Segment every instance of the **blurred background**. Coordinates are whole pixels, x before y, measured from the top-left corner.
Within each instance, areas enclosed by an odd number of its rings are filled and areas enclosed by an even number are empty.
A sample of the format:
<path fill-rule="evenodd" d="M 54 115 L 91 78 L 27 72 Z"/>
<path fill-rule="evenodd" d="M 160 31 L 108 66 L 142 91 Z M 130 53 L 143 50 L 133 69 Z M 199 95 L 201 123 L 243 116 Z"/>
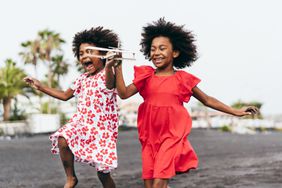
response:
<path fill-rule="evenodd" d="M 99 26 L 114 30 L 120 36 L 122 48 L 136 52 L 136 61 L 123 61 L 123 67 L 126 83 L 131 84 L 133 77 L 133 65 L 153 65 L 140 54 L 140 44 L 142 27 L 163 17 L 168 21 L 181 25 L 195 34 L 199 57 L 192 67 L 184 69 L 202 79 L 198 86 L 206 93 L 217 98 L 227 104 L 239 108 L 244 105 L 256 105 L 261 113 L 254 117 L 237 118 L 208 109 L 193 99 L 185 105 L 194 120 L 191 140 L 203 163 L 197 171 L 182 179 L 176 179 L 171 182 L 174 187 L 281 187 L 281 167 L 282 95 L 282 22 L 281 1 L 277 0 L 210 0 L 164 0 L 122 1 L 106 0 L 102 1 L 84 0 L 77 1 L 71 0 L 49 1 L 27 0 L 23 1 L 11 0 L 1 2 L 0 13 L 1 32 L 0 37 L 0 166 L 0 187 L 62 187 L 64 175 L 63 169 L 58 167 L 59 160 L 54 161 L 49 152 L 49 144 L 47 134 L 56 130 L 66 122 L 76 110 L 76 102 L 74 98 L 66 102 L 58 101 L 29 88 L 21 80 L 26 76 L 32 76 L 50 86 L 65 90 L 81 74 L 72 50 L 72 39 L 77 32 Z M 142 187 L 139 148 L 136 131 L 120 132 L 119 157 L 121 162 L 120 169 L 115 176 L 119 183 L 119 187 Z M 142 99 L 138 94 L 130 99 L 119 101 L 121 130 L 135 130 L 137 109 Z M 85 172 L 79 167 L 78 175 L 84 177 L 83 181 L 91 180 L 88 168 Z M 47 167 L 57 173 L 48 172 L 42 173 Z M 79 187 L 91 187 L 91 185 L 82 183 Z M 127 156 L 133 156 L 130 160 Z"/>
<path fill-rule="evenodd" d="M 140 44 L 142 27 L 162 17 L 179 25 L 185 25 L 186 29 L 192 31 L 196 36 L 199 58 L 192 67 L 185 70 L 199 77 L 203 81 L 198 85 L 204 92 L 219 99 L 229 105 L 237 106 L 253 104 L 259 107 L 261 111 L 260 118 L 276 122 L 264 122 L 255 124 L 273 124 L 281 121 L 281 111 L 282 101 L 281 66 L 282 56 L 280 52 L 282 41 L 282 25 L 280 20 L 282 16 L 280 9 L 282 2 L 274 0 L 224 1 L 223 0 L 207 1 L 202 0 L 194 1 L 177 0 L 173 2 L 167 0 L 161 1 L 153 1 L 145 0 L 141 2 L 129 1 L 92 1 L 84 0 L 79 2 L 75 1 L 39 1 L 32 0 L 20 1 L 13 0 L 1 3 L 0 19 L 2 26 L 0 38 L 1 42 L 0 64 L 1 72 L 0 97 L 1 101 L 0 116 L 2 120 L 24 120 L 32 114 L 59 114 L 62 123 L 70 117 L 75 110 L 75 100 L 64 103 L 47 97 L 26 87 L 20 80 L 26 75 L 35 77 L 50 86 L 66 90 L 79 74 L 77 63 L 72 52 L 72 38 L 78 32 L 93 27 L 102 26 L 113 30 L 120 35 L 123 48 L 136 52 L 136 61 L 124 61 L 124 72 L 126 84 L 130 84 L 133 78 L 133 65 L 152 65 L 140 52 Z M 124 111 L 132 113 L 132 117 L 121 117 L 123 125 L 127 123 L 125 119 L 134 125 L 134 118 L 138 106 L 142 100 L 138 94 L 131 98 L 120 102 L 122 116 Z M 208 113 L 208 116 L 219 116 L 201 106 L 198 102 L 193 99 L 186 106 L 195 118 Z"/>

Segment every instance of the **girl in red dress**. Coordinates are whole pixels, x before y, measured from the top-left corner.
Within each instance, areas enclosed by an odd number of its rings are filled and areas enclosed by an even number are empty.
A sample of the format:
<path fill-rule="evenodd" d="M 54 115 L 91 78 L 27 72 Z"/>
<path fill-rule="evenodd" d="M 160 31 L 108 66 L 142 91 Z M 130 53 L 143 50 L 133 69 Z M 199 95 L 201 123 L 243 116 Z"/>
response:
<path fill-rule="evenodd" d="M 156 22 L 150 24 L 143 28 L 141 45 L 143 54 L 152 61 L 155 67 L 146 66 L 134 67 L 134 79 L 132 84 L 125 86 L 122 73 L 122 68 L 120 63 L 115 69 L 116 75 L 116 85 L 119 95 L 123 100 L 139 92 L 145 101 L 140 106 L 138 110 L 138 129 L 139 137 L 142 147 L 142 176 L 146 188 L 166 188 L 169 180 L 177 173 L 182 173 L 197 167 L 198 163 L 198 159 L 194 151 L 187 138 L 191 130 L 192 122 L 188 112 L 183 105 L 184 102 L 188 102 L 191 95 L 207 106 L 220 111 L 237 116 L 243 116 L 256 113 L 257 109 L 254 107 L 245 107 L 241 109 L 234 109 L 226 105 L 214 98 L 207 95 L 196 86 L 201 80 L 194 75 L 178 69 L 189 67 L 197 58 L 197 54 L 194 37 L 191 32 L 184 30 L 183 26 L 178 26 L 161 18 Z"/>
<path fill-rule="evenodd" d="M 115 188 L 115 184 L 110 175 L 110 171 L 117 167 L 117 155 L 116 148 L 118 129 L 118 123 L 117 104 L 114 75 L 111 67 L 109 67 L 99 58 L 92 55 L 105 55 L 104 52 L 88 49 L 88 47 L 96 46 L 105 48 L 112 47 L 117 47 L 119 40 L 117 35 L 110 30 L 101 27 L 97 27 L 77 33 L 74 38 L 73 43 L 73 51 L 75 55 L 87 72 L 80 75 L 66 91 L 62 91 L 42 85 L 38 80 L 28 77 L 24 80 L 38 90 L 51 96 L 65 101 L 71 99 L 74 95 L 77 99 L 77 112 L 73 115 L 68 123 L 49 137 L 52 142 L 52 153 L 60 155 L 67 178 L 64 188 L 70 188 L 75 187 L 78 181 L 74 169 L 74 161 L 86 163 L 96 168 L 98 176 L 104 188 Z"/>

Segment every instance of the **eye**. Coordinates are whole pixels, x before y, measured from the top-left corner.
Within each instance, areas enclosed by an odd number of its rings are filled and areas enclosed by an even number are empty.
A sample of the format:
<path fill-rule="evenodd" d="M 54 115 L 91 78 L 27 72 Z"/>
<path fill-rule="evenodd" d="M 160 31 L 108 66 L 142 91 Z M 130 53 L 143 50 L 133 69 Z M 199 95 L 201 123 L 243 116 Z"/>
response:
<path fill-rule="evenodd" d="M 92 52 L 92 50 L 91 49 L 87 49 L 86 52 L 86 53 L 91 54 Z"/>

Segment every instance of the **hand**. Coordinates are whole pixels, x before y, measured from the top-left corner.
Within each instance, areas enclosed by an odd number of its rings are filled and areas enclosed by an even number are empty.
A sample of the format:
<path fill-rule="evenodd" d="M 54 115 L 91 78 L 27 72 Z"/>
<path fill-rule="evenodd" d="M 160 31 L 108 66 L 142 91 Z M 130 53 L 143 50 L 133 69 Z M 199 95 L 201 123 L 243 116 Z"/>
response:
<path fill-rule="evenodd" d="M 22 80 L 24 81 L 30 86 L 35 89 L 38 90 L 39 90 L 41 86 L 41 82 L 34 78 L 30 77 L 26 77 Z"/>
<path fill-rule="evenodd" d="M 253 106 L 248 106 L 246 107 L 241 107 L 243 108 L 239 109 L 239 113 L 236 115 L 239 116 L 251 115 L 255 115 L 259 114 L 259 109 L 257 107 Z"/>
<path fill-rule="evenodd" d="M 106 56 L 110 56 L 110 57 L 106 59 L 106 66 L 109 67 L 114 67 L 112 66 L 116 67 L 122 63 L 122 61 L 117 59 L 117 58 L 121 58 L 121 53 L 112 52 L 108 52 L 106 55 Z"/>

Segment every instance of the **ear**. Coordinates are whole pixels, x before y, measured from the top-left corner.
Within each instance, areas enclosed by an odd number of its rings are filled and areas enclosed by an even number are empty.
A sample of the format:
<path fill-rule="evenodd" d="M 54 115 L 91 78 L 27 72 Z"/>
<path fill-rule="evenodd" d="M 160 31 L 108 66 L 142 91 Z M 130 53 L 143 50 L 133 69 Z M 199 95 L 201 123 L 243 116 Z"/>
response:
<path fill-rule="evenodd" d="M 174 50 L 173 53 L 173 58 L 177 58 L 180 54 L 180 52 L 178 50 Z"/>

